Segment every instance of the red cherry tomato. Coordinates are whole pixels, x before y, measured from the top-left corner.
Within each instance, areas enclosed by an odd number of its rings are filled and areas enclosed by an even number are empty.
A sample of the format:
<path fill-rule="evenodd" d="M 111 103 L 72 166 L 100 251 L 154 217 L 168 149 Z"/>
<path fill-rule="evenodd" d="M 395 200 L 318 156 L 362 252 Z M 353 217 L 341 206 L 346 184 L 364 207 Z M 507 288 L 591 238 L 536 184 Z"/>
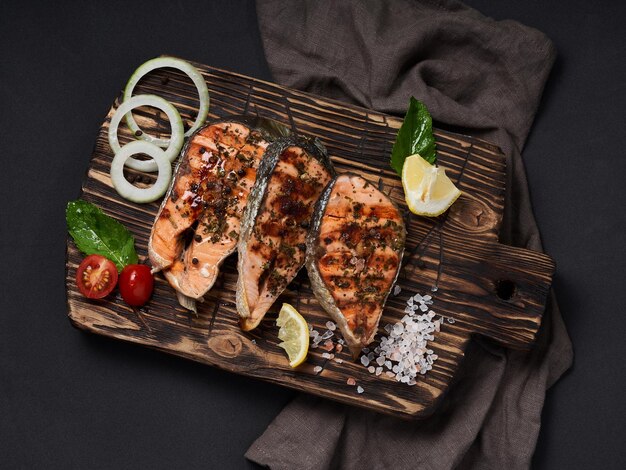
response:
<path fill-rule="evenodd" d="M 82 294 L 89 298 L 94 299 L 102 298 L 106 296 L 112 291 L 116 284 L 118 279 L 118 273 L 114 263 L 101 255 L 88 255 L 81 263 L 78 268 L 76 275 L 76 283 Z"/>
<path fill-rule="evenodd" d="M 148 266 L 135 264 L 136 265 L 128 265 L 121 271 L 119 282 L 119 287 L 122 297 L 127 304 L 133 306 L 142 306 L 148 301 L 153 291 L 153 286 L 154 282 L 153 277 Z"/>

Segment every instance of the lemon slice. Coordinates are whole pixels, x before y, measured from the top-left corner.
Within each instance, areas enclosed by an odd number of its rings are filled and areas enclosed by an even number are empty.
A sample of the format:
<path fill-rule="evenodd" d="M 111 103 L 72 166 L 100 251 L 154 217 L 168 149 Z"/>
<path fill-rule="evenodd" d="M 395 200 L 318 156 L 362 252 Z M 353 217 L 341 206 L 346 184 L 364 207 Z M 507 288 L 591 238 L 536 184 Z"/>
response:
<path fill-rule="evenodd" d="M 279 313 L 276 323 L 280 328 L 277 337 L 283 341 L 277 345 L 286 351 L 290 361 L 289 363 L 291 367 L 296 367 L 305 361 L 308 352 L 309 344 L 309 334 L 308 325 L 306 321 L 292 305 L 284 303 Z"/>
<path fill-rule="evenodd" d="M 445 212 L 461 194 L 460 190 L 456 187 L 445 173 L 445 169 L 432 165 L 422 158 L 418 153 L 405 159 L 402 171 L 402 180 L 406 201 L 409 208 L 415 214 L 432 217 L 437 216 Z"/>

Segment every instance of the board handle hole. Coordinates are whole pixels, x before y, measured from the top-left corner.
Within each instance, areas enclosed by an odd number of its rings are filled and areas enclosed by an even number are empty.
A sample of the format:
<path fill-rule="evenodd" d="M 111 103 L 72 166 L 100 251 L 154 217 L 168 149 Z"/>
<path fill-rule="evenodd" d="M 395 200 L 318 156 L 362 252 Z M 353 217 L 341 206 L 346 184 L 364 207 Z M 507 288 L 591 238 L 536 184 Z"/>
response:
<path fill-rule="evenodd" d="M 496 293 L 497 297 L 503 300 L 510 300 L 514 296 L 516 289 L 516 285 L 513 281 L 509 280 L 500 280 L 496 282 Z"/>

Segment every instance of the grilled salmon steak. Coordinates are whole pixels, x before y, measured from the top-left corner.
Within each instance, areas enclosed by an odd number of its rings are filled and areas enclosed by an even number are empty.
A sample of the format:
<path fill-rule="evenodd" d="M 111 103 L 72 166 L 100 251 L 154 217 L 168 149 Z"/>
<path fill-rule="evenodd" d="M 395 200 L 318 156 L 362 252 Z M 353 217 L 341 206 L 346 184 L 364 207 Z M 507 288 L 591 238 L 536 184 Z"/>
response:
<path fill-rule="evenodd" d="M 291 137 L 277 140 L 269 146 L 257 173 L 257 179 L 243 217 L 241 235 L 238 246 L 238 281 L 236 297 L 241 326 L 246 331 L 256 327 L 277 298 L 296 275 L 304 263 L 306 247 L 305 242 L 315 204 L 326 185 L 335 175 L 333 167 L 321 143 L 302 138 Z"/>
<path fill-rule="evenodd" d="M 162 204 L 152 229 L 148 246 L 149 257 L 155 270 L 163 270 L 166 279 L 179 293 L 179 298 L 199 299 L 214 285 L 221 264 L 236 248 L 240 230 L 240 221 L 250 193 L 256 178 L 257 168 L 269 143 L 266 135 L 243 121 L 225 120 L 207 125 L 193 134 L 183 150 L 172 184 Z"/>
<path fill-rule="evenodd" d="M 389 198 L 374 186 L 361 177 L 353 174 L 341 174 L 326 187 L 317 204 L 307 239 L 307 269 L 314 293 L 321 305 L 338 325 L 354 357 L 358 356 L 362 348 L 369 344 L 375 336 L 386 300 L 399 273 L 404 247 L 406 233 L 401 213 Z"/>

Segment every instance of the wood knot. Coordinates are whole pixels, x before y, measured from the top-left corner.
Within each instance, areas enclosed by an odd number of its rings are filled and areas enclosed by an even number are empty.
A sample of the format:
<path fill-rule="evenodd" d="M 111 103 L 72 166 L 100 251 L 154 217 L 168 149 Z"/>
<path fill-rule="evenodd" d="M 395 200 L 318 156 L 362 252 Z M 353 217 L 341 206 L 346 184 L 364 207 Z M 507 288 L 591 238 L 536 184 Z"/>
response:
<path fill-rule="evenodd" d="M 450 223 L 456 224 L 460 225 L 463 229 L 472 233 L 481 233 L 491 231 L 497 232 L 497 227 L 500 217 L 485 203 L 479 200 L 469 197 L 464 194 L 450 207 L 448 219 Z"/>
<path fill-rule="evenodd" d="M 241 353 L 243 346 L 239 337 L 231 334 L 222 335 L 211 337 L 208 342 L 208 347 L 221 357 L 230 358 L 236 357 Z"/>

